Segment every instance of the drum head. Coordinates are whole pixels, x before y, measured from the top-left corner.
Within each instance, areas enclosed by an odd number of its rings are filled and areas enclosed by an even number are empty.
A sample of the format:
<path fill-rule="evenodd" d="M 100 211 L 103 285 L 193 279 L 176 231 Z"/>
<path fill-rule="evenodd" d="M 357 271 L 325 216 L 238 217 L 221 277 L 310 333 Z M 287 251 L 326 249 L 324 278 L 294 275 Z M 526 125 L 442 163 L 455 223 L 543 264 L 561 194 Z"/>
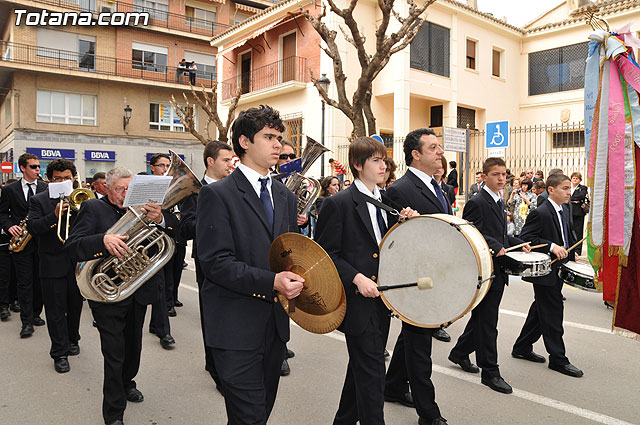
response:
<path fill-rule="evenodd" d="M 591 265 L 586 263 L 571 261 L 569 261 L 563 265 L 572 272 L 577 275 L 587 279 L 594 279 L 595 274 L 593 269 Z"/>
<path fill-rule="evenodd" d="M 434 286 L 430 289 L 419 289 L 415 287 L 388 290 L 382 293 L 382 298 L 386 305 L 405 322 L 422 327 L 438 327 L 456 320 L 470 310 L 478 293 L 479 267 L 476 251 L 462 232 L 457 229 L 444 219 L 431 216 L 417 216 L 395 226 L 389 231 L 381 242 L 379 270 L 379 285 L 392 285 L 415 282 L 422 277 L 431 277 Z M 472 227 L 466 223 L 462 227 Z"/>
<path fill-rule="evenodd" d="M 543 263 L 550 260 L 550 256 L 546 254 L 537 252 L 530 252 L 528 253 L 520 251 L 513 251 L 515 252 L 510 252 L 506 254 L 508 256 L 518 261 L 531 264 L 532 263 Z"/>

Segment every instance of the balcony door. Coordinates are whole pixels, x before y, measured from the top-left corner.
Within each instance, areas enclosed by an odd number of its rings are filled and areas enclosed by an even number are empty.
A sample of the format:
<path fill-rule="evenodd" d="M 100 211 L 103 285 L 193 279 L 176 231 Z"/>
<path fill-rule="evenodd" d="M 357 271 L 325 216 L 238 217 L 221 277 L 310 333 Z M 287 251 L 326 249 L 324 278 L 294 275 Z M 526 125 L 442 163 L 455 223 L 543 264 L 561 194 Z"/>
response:
<path fill-rule="evenodd" d="M 282 37 L 282 82 L 290 81 L 295 79 L 296 75 L 296 34 L 295 32 Z"/>
<path fill-rule="evenodd" d="M 251 61 L 251 51 L 249 51 L 240 55 L 241 72 L 240 79 L 241 89 L 242 95 L 251 91 L 251 70 L 252 66 Z"/>

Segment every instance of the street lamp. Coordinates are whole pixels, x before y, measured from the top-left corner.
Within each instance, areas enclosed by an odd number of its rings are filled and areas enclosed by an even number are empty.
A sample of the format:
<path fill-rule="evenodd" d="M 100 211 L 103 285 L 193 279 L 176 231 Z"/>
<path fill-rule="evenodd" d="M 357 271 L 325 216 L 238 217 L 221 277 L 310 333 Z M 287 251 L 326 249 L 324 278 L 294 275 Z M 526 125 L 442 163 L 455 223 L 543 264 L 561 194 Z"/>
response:
<path fill-rule="evenodd" d="M 325 103 L 323 99 L 321 100 L 322 108 L 321 131 L 321 145 L 325 145 Z M 317 81 L 317 85 L 323 89 L 328 94 L 328 89 L 331 82 L 324 72 Z M 321 156 L 321 177 L 324 178 L 324 152 Z"/>
<path fill-rule="evenodd" d="M 123 125 L 123 129 L 126 130 L 126 129 L 131 117 L 132 109 L 128 104 L 124 109 Z"/>

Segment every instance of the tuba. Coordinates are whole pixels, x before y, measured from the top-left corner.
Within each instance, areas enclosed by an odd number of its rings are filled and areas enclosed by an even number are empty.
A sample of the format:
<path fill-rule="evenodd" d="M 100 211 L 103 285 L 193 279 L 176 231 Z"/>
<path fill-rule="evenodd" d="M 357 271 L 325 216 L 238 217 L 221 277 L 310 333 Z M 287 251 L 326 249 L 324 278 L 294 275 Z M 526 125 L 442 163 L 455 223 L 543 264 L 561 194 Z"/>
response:
<path fill-rule="evenodd" d="M 173 256 L 175 245 L 172 239 L 165 233 L 151 224 L 150 220 L 141 212 L 141 206 L 133 206 L 105 233 L 128 236 L 126 240 L 129 250 L 121 259 L 115 256 L 78 263 L 76 270 L 77 283 L 82 295 L 89 300 L 107 303 L 119 302 L 130 296 L 163 267 Z M 162 205 L 162 209 L 170 209 L 188 196 L 199 191 L 202 185 L 196 176 L 174 151 L 170 151 L 172 165 L 166 173 L 173 178 L 168 188 Z"/>
<path fill-rule="evenodd" d="M 297 209 L 299 215 L 306 215 L 319 195 L 321 188 L 320 182 L 315 179 L 303 176 L 315 161 L 325 152 L 330 150 L 307 135 L 307 142 L 302 155 L 302 168 L 300 172 L 292 173 L 287 179 L 285 185 L 296 195 L 297 201 Z"/>
<path fill-rule="evenodd" d="M 13 236 L 10 241 L 9 246 L 9 251 L 16 253 L 22 251 L 27 245 L 33 236 L 28 232 L 27 227 L 28 215 L 17 225 L 21 228 L 21 232 L 19 236 Z"/>

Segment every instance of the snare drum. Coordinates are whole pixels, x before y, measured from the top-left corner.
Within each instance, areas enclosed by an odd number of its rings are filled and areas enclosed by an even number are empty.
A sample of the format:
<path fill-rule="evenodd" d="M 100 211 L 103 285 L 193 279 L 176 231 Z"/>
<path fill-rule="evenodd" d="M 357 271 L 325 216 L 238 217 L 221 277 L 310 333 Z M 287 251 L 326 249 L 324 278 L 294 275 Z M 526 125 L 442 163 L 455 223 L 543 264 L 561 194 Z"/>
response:
<path fill-rule="evenodd" d="M 504 254 L 521 263 L 527 267 L 525 270 L 519 273 L 508 268 L 504 268 L 507 274 L 523 277 L 538 277 L 547 275 L 551 273 L 551 259 L 549 255 L 537 252 L 511 252 Z"/>
<path fill-rule="evenodd" d="M 583 263 L 572 261 L 568 261 L 567 263 L 563 264 L 558 271 L 558 275 L 565 284 L 587 291 L 594 292 L 599 292 L 595 286 L 594 281 L 595 274 L 590 264 Z"/>
<path fill-rule="evenodd" d="M 480 303 L 489 289 L 493 268 L 490 250 L 481 233 L 470 223 L 458 217 L 442 214 L 415 216 L 392 227 L 380 243 L 379 272 L 378 284 L 383 285 L 394 285 L 415 282 L 422 277 L 431 277 L 434 286 L 430 289 L 419 289 L 415 287 L 388 290 L 381 293 L 382 301 L 402 320 L 417 327 L 436 328 L 454 322 Z"/>

